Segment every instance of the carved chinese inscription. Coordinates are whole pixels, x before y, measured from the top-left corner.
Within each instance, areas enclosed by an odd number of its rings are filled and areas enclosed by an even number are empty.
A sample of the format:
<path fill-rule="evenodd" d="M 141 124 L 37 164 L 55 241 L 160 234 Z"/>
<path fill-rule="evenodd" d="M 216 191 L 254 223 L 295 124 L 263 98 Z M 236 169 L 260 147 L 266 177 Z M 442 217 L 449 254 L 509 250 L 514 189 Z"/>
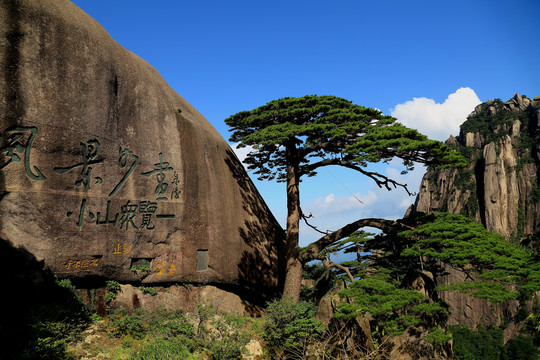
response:
<path fill-rule="evenodd" d="M 125 168 L 128 164 L 128 160 L 133 160 L 128 170 L 125 174 L 120 182 L 114 188 L 109 195 L 111 197 L 115 196 L 118 192 L 123 186 L 131 174 L 132 174 L 139 162 L 139 158 L 132 152 L 127 149 L 120 149 L 119 165 L 121 168 Z"/>
<path fill-rule="evenodd" d="M 89 140 L 86 145 L 81 142 L 81 152 L 82 160 L 81 162 L 71 166 L 54 168 L 54 172 L 60 174 L 64 174 L 70 172 L 75 169 L 81 167 L 81 179 L 75 182 L 75 185 L 79 187 L 84 185 L 84 187 L 87 191 L 91 189 L 92 173 L 93 169 L 91 165 L 103 163 L 103 159 L 98 159 L 100 142 L 96 140 Z M 96 184 L 101 184 L 103 181 L 101 177 L 95 177 Z"/>
<path fill-rule="evenodd" d="M 69 222 L 80 229 L 87 225 L 108 226 L 124 231 L 152 231 L 162 225 L 162 221 L 175 219 L 177 215 L 163 209 L 170 209 L 161 202 L 179 200 L 182 192 L 179 174 L 170 164 L 162 152 L 158 152 L 158 160 L 149 171 L 135 172 L 141 160 L 135 152 L 125 147 L 120 146 L 114 163 L 120 169 L 118 178 L 112 181 L 111 187 L 106 189 L 107 198 L 91 195 L 96 186 L 108 187 L 110 178 L 103 175 L 107 165 L 107 156 L 100 153 L 102 149 L 99 139 L 92 139 L 79 143 L 79 148 L 65 152 L 78 154 L 78 158 L 73 162 L 54 167 L 48 170 L 52 176 L 62 177 L 68 174 L 77 174 L 73 185 L 85 194 L 80 200 L 80 204 L 73 204 L 64 213 L 66 217 L 74 220 Z M 24 166 L 24 170 L 28 178 L 34 181 L 45 181 L 50 175 L 45 176 L 47 169 L 42 170 L 31 156 L 38 133 L 38 128 L 33 126 L 24 127 L 18 126 L 5 129 L 0 133 L 0 170 L 9 167 L 14 167 L 17 163 Z M 101 267 L 102 259 L 101 255 L 59 259 L 57 264 L 60 271 L 66 272 L 87 271 Z M 151 199 L 125 199 L 114 201 L 128 182 L 153 180 Z M 170 276 L 176 274 L 178 263 L 182 261 L 182 252 L 161 255 L 152 261 L 154 271 L 160 276 Z M 133 245 L 119 240 L 112 251 L 112 255 L 132 255 Z M 144 267 L 150 271 L 150 259 L 143 259 L 147 262 Z M 110 175 L 116 172 L 106 172 Z M 145 189 L 139 186 L 135 189 Z"/>
<path fill-rule="evenodd" d="M 101 256 L 87 256 L 89 257 L 72 258 L 68 259 L 63 263 L 63 267 L 64 271 L 69 271 L 71 272 L 76 271 L 80 271 L 91 270 L 100 266 L 101 266 L 101 260 L 102 260 Z"/>
<path fill-rule="evenodd" d="M 145 200 L 139 202 L 128 200 L 125 204 L 120 206 L 120 212 L 111 214 L 111 203 L 108 199 L 105 215 L 100 212 L 87 211 L 87 199 L 82 199 L 76 223 L 80 229 L 85 222 L 97 225 L 111 225 L 116 228 L 117 227 L 123 230 L 127 231 L 131 229 L 155 230 L 154 218 L 159 219 L 175 219 L 175 214 L 155 214 L 158 210 L 158 203 L 156 202 Z M 74 212 L 68 211 L 66 217 L 72 217 Z"/>
<path fill-rule="evenodd" d="M 174 275 L 177 269 L 174 263 L 178 261 L 181 262 L 183 261 L 182 252 L 175 252 L 177 253 L 171 252 L 173 253 L 167 253 L 163 255 L 156 257 L 154 260 L 156 270 L 155 271 L 156 275 L 161 277 L 166 275 L 170 276 Z"/>
<path fill-rule="evenodd" d="M 166 192 L 169 184 L 165 182 L 166 175 L 165 174 L 166 171 L 171 171 L 174 169 L 168 165 L 169 163 L 163 161 L 163 154 L 159 152 L 159 163 L 154 164 L 154 169 L 148 172 L 142 173 L 141 175 L 146 177 L 150 177 L 151 175 L 156 174 L 157 185 L 154 191 L 157 197 L 156 200 L 159 201 L 165 201 L 169 199 L 165 196 L 164 196 Z"/>
<path fill-rule="evenodd" d="M 32 146 L 38 132 L 37 127 L 15 127 L 4 131 L 0 136 L 0 154 L 4 154 L 8 160 L 0 162 L 0 170 L 11 164 L 23 161 L 27 176 L 32 180 L 41 181 L 45 180 L 46 178 L 37 166 L 31 166 L 30 164 L 31 152 Z"/>
<path fill-rule="evenodd" d="M 113 255 L 122 254 L 126 255 L 131 253 L 132 248 L 131 245 L 128 244 L 124 242 L 122 246 L 121 243 L 118 243 L 114 248 Z"/>

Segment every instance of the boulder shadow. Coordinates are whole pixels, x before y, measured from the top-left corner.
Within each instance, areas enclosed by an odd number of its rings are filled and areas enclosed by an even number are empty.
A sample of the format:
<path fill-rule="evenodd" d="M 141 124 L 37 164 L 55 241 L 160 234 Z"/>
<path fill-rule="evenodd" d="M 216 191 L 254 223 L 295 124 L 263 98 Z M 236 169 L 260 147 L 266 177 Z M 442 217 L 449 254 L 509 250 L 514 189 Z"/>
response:
<path fill-rule="evenodd" d="M 227 157 L 225 161 L 238 184 L 242 199 L 242 207 L 253 220 L 246 220 L 243 226 L 238 228 L 239 234 L 249 249 L 243 251 L 241 259 L 238 265 L 239 273 L 239 285 L 254 295 L 252 298 L 256 303 L 264 305 L 265 302 L 277 297 L 281 293 L 284 281 L 285 257 L 285 233 L 273 215 L 249 177 L 240 161 L 231 150 L 227 150 Z"/>

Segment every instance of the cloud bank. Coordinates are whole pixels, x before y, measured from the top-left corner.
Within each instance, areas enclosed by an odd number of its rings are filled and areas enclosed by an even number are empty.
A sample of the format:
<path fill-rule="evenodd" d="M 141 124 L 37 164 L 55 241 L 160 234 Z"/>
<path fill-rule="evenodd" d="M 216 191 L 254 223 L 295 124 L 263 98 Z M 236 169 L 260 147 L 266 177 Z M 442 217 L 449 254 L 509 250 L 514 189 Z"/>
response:
<path fill-rule="evenodd" d="M 444 141 L 451 135 L 458 135 L 459 131 L 459 127 L 466 119 L 469 114 L 474 110 L 475 106 L 481 103 L 474 90 L 468 87 L 462 87 L 454 93 L 450 94 L 446 100 L 441 104 L 436 102 L 432 99 L 422 97 L 413 99 L 402 104 L 398 104 L 394 109 L 391 109 L 391 115 L 397 118 L 399 122 L 411 128 L 417 129 L 422 133 L 433 139 Z"/>

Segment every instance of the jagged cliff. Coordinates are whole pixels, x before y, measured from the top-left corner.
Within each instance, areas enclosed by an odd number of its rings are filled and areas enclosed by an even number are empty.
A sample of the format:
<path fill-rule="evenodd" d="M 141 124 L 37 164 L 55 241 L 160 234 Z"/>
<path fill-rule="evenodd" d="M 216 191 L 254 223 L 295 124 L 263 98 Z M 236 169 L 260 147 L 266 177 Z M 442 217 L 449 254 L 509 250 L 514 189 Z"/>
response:
<path fill-rule="evenodd" d="M 458 213 L 468 216 L 483 224 L 488 230 L 498 233 L 510 239 L 520 239 L 523 235 L 532 233 L 540 227 L 540 188 L 537 180 L 540 170 L 540 96 L 531 100 L 518 94 L 506 102 L 491 100 L 477 106 L 462 125 L 459 137 L 449 137 L 447 144 L 453 146 L 472 162 L 466 169 L 449 169 L 441 170 L 429 168 L 422 181 L 416 202 L 412 210 L 429 213 L 434 212 L 443 212 Z"/>
<path fill-rule="evenodd" d="M 472 162 L 468 168 L 456 169 L 442 169 L 429 168 L 422 181 L 416 201 L 409 212 L 443 212 L 458 213 L 470 217 L 483 224 L 488 230 L 501 234 L 511 241 L 521 240 L 524 236 L 540 231 L 540 189 L 538 179 L 540 172 L 540 96 L 533 100 L 517 94 L 506 103 L 499 100 L 490 100 L 477 106 L 462 125 L 459 137 L 450 137 L 447 142 Z M 516 334 L 519 328 L 518 320 L 516 316 L 520 306 L 518 301 L 511 301 L 494 306 L 485 300 L 472 297 L 452 291 L 439 292 L 440 298 L 448 304 L 451 314 L 448 324 L 462 324 L 473 328 L 481 324 L 510 324 L 504 334 L 506 339 Z M 463 280 L 466 275 L 446 265 L 447 275 L 435 280 L 440 285 Z"/>

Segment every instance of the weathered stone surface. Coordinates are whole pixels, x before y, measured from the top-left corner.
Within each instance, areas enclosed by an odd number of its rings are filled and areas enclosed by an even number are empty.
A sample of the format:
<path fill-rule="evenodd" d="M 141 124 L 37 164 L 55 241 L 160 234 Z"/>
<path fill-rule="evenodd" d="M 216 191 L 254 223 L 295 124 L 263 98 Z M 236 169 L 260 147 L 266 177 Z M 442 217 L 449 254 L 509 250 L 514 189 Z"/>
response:
<path fill-rule="evenodd" d="M 223 290 L 211 285 L 193 286 L 172 285 L 165 287 L 156 286 L 152 288 L 156 291 L 155 295 L 143 292 L 140 288 L 128 284 L 126 285 L 121 285 L 121 289 L 116 295 L 115 299 L 111 302 L 110 307 L 113 309 L 123 308 L 130 312 L 138 308 L 143 308 L 149 310 L 165 309 L 169 311 L 181 310 L 188 312 L 197 312 L 198 304 L 213 305 L 217 311 L 248 316 L 262 316 L 262 310 L 250 304 L 239 296 L 228 291 Z"/>
<path fill-rule="evenodd" d="M 60 276 L 76 279 L 113 279 L 124 282 L 162 283 L 181 282 L 238 284 L 261 293 L 278 286 L 277 249 L 282 231 L 228 145 L 202 115 L 171 89 L 159 74 L 147 63 L 115 42 L 99 24 L 68 0 L 1 0 L 0 8 L 0 238 L 13 246 L 24 248 Z"/>
<path fill-rule="evenodd" d="M 517 94 L 511 100 L 496 107 L 493 101 L 489 107 L 485 103 L 486 111 L 492 115 L 503 111 L 515 114 L 515 118 L 510 114 L 508 121 L 498 126 L 492 141 L 487 141 L 485 137 L 493 134 L 470 133 L 460 134 L 458 148 L 465 149 L 471 153 L 473 163 L 468 170 L 457 170 L 447 169 L 443 170 L 429 169 L 421 184 L 420 191 L 412 211 L 429 212 L 443 211 L 464 214 L 484 224 L 487 229 L 509 238 L 532 233 L 539 225 L 540 203 L 535 196 L 538 191 L 537 178 L 540 171 L 539 153 L 540 129 L 540 104 L 535 105 L 528 99 Z M 470 116 L 480 114 L 482 106 L 480 104 Z M 523 124 L 517 116 L 526 116 L 529 124 Z M 493 114 L 490 108 L 495 109 Z"/>
<path fill-rule="evenodd" d="M 447 169 L 441 170 L 429 169 L 422 181 L 419 194 L 411 211 L 461 213 L 484 225 L 488 230 L 498 233 L 509 239 L 515 239 L 538 230 L 540 226 L 540 201 L 538 201 L 538 176 L 540 172 L 539 156 L 540 152 L 540 104 L 518 94 L 505 103 L 492 101 L 479 105 L 469 117 L 478 115 L 483 112 L 493 117 L 504 111 L 506 120 L 501 122 L 492 133 L 469 132 L 460 134 L 456 147 L 464 153 L 469 154 L 472 164 L 469 169 Z M 462 324 L 473 328 L 481 324 L 486 325 L 492 323 L 499 324 L 503 321 L 510 324 L 505 332 L 505 339 L 518 333 L 521 326 L 514 321 L 518 310 L 518 302 L 509 302 L 495 306 L 486 301 L 453 291 L 440 292 L 440 298 L 448 304 L 451 313 L 448 324 Z M 464 280 L 464 274 L 447 266 L 448 275 L 437 279 L 439 284 L 446 284 Z M 529 124 L 524 124 L 519 118 L 526 120 Z M 493 122 L 501 119 L 493 118 Z"/>
<path fill-rule="evenodd" d="M 247 354 L 242 354 L 242 359 L 245 360 L 255 360 L 264 358 L 263 348 L 262 347 L 261 343 L 257 340 L 252 340 L 245 346 Z"/>

